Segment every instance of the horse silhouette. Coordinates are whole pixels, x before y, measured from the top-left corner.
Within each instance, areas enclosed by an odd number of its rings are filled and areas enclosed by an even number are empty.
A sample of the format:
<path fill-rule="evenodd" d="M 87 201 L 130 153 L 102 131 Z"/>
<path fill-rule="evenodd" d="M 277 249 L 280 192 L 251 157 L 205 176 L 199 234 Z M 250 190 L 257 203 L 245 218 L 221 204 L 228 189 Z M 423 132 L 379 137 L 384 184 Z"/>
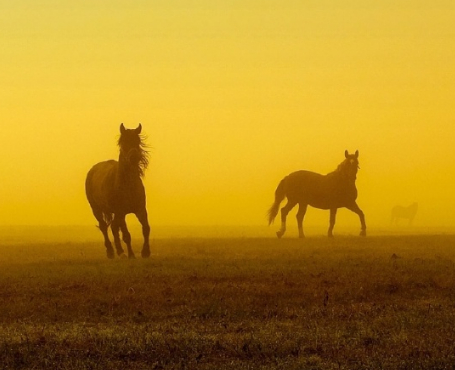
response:
<path fill-rule="evenodd" d="M 108 228 L 111 227 L 117 252 L 120 257 L 126 257 L 120 239 L 119 230 L 121 230 L 123 239 L 128 251 L 128 258 L 135 258 L 131 243 L 131 237 L 125 221 L 125 216 L 131 213 L 135 214 L 142 226 L 144 242 L 141 255 L 145 258 L 150 256 L 149 236 L 150 232 L 146 207 L 146 199 L 145 190 L 141 179 L 148 165 L 148 153 L 145 149 L 144 138 L 140 135 L 142 128 L 141 124 L 135 129 L 126 129 L 122 123 L 120 127 L 120 136 L 118 143 L 120 151 L 118 161 L 110 160 L 98 163 L 91 168 L 87 175 L 85 185 L 87 199 L 99 224 L 99 228 L 103 235 L 108 258 L 114 258 L 114 250 L 108 235 Z"/>
<path fill-rule="evenodd" d="M 416 202 L 406 207 L 405 207 L 398 205 L 392 208 L 391 215 L 391 224 L 393 224 L 397 225 L 399 219 L 407 219 L 409 223 L 409 226 L 411 226 L 415 217 L 417 213 L 418 207 L 418 202 L 417 204 Z"/>
<path fill-rule="evenodd" d="M 275 200 L 268 212 L 269 225 L 273 222 L 278 212 L 281 202 L 287 197 L 287 203 L 281 210 L 281 229 L 276 233 L 279 239 L 283 236 L 286 230 L 286 218 L 288 214 L 295 205 L 299 204 L 299 209 L 297 215 L 297 221 L 300 239 L 304 237 L 303 226 L 303 221 L 308 205 L 316 208 L 330 210 L 330 222 L 328 232 L 328 237 L 333 237 L 333 229 L 335 224 L 337 209 L 343 207 L 348 209 L 355 213 L 359 216 L 361 225 L 360 236 L 366 236 L 366 227 L 364 214 L 356 203 L 357 191 L 355 184 L 357 172 L 359 168 L 358 151 L 350 155 L 346 149 L 345 154 L 345 160 L 338 166 L 336 170 L 325 175 L 303 170 L 291 173 L 280 182 L 275 192 Z"/>

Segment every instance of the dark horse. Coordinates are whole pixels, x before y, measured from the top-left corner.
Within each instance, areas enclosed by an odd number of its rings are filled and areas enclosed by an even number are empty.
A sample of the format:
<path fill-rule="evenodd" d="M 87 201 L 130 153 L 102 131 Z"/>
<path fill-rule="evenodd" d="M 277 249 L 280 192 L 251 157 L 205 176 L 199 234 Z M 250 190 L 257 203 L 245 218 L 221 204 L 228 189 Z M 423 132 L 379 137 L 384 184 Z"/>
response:
<path fill-rule="evenodd" d="M 361 224 L 360 236 L 366 236 L 366 229 L 365 218 L 363 213 L 356 203 L 357 191 L 355 184 L 357 172 L 359 168 L 358 155 L 358 150 L 353 155 L 345 151 L 345 160 L 340 164 L 336 170 L 326 175 L 323 175 L 308 171 L 300 171 L 294 172 L 284 178 L 279 184 L 275 193 L 275 201 L 268 212 L 270 226 L 278 213 L 280 204 L 287 196 L 287 203 L 281 210 L 281 229 L 276 233 L 279 239 L 283 236 L 286 230 L 286 218 L 291 209 L 297 204 L 299 204 L 299 209 L 297 215 L 297 220 L 300 238 L 304 238 L 303 225 L 303 221 L 308 205 L 317 208 L 330 210 L 330 223 L 328 231 L 328 236 L 333 237 L 332 233 L 336 217 L 337 209 L 344 207 L 354 212 L 359 216 Z"/>
<path fill-rule="evenodd" d="M 140 135 L 142 128 L 141 124 L 135 129 L 126 129 L 122 123 L 120 127 L 121 136 L 118 141 L 120 152 L 118 161 L 112 160 L 101 162 L 93 166 L 87 175 L 85 185 L 87 198 L 94 215 L 99 223 L 99 228 L 103 234 L 108 258 L 114 258 L 114 250 L 108 235 L 108 227 L 111 226 L 117 253 L 120 257 L 126 257 L 120 241 L 119 230 L 122 232 L 123 240 L 127 246 L 129 258 L 135 258 L 131 245 L 131 237 L 124 218 L 127 214 L 134 213 L 142 226 L 144 241 L 141 255 L 145 258 L 150 256 L 149 236 L 150 232 L 146 207 L 146 199 L 145 190 L 141 179 L 148 165 L 148 153 L 145 149 L 144 138 Z"/>

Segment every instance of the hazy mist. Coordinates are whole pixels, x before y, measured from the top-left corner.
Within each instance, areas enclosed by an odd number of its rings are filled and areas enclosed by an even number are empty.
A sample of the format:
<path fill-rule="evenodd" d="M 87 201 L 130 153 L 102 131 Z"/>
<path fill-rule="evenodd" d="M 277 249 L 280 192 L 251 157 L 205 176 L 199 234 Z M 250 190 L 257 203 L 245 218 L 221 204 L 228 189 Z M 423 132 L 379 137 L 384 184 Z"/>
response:
<path fill-rule="evenodd" d="M 109 2 L 97 0 L 66 4 L 49 0 L 38 2 L 23 0 L 1 5 L 2 43 L 0 102 L 2 114 L 0 149 L 2 177 L 0 184 L 0 225 L 96 225 L 84 193 L 84 181 L 89 168 L 99 161 L 118 158 L 117 142 L 120 123 L 132 128 L 141 122 L 150 148 L 150 163 L 145 178 L 150 223 L 153 227 L 206 225 L 267 226 L 266 214 L 279 181 L 290 172 L 305 169 L 321 173 L 332 172 L 344 158 L 344 150 L 359 151 L 360 170 L 357 175 L 358 204 L 364 211 L 368 227 L 389 228 L 392 206 L 420 203 L 413 227 L 455 227 L 454 160 L 455 114 L 455 9 L 452 1 L 389 1 L 368 5 L 363 1 L 199 1 Z M 303 224 L 326 228 L 329 212 L 309 208 Z M 335 227 L 359 228 L 357 215 L 341 210 Z M 288 219 L 288 230 L 295 232 L 295 209 Z"/>

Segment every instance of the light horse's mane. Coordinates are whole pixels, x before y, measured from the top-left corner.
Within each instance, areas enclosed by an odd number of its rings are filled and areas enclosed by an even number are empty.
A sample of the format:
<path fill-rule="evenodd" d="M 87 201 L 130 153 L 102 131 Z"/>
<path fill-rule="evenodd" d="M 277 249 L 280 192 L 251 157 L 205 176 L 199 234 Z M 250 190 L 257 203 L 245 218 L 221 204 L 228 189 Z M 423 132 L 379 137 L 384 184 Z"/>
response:
<path fill-rule="evenodd" d="M 341 162 L 334 171 L 328 173 L 327 176 L 340 176 L 345 179 L 349 179 L 353 181 L 357 180 L 356 179 L 357 170 L 360 168 L 357 163 L 357 168 L 353 171 L 352 171 L 350 166 L 351 162 L 351 158 L 347 158 Z"/>

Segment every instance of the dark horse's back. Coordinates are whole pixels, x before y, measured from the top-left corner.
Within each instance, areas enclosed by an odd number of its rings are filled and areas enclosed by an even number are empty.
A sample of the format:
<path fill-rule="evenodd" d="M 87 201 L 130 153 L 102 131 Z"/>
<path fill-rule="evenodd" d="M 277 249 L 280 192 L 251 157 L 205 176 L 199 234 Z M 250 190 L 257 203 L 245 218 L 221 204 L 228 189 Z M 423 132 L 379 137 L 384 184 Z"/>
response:
<path fill-rule="evenodd" d="M 119 165 L 118 161 L 114 160 L 108 160 L 97 164 L 92 167 L 87 175 L 85 187 L 86 187 L 86 195 L 93 211 L 102 212 L 106 221 L 110 221 L 112 214 L 117 212 L 121 209 L 122 214 L 135 213 L 141 210 L 145 205 L 145 190 L 142 182 L 139 177 L 130 180 L 127 184 L 117 184 L 116 181 Z"/>
<path fill-rule="evenodd" d="M 300 170 L 290 174 L 285 178 L 286 182 L 286 194 L 288 198 L 294 199 L 298 202 L 304 202 L 315 208 L 324 209 L 339 208 L 351 203 L 357 199 L 357 190 L 354 183 L 348 185 L 340 181 L 339 177 L 331 173 L 326 175 L 304 170 Z"/>
<path fill-rule="evenodd" d="M 118 168 L 118 162 L 114 160 L 110 160 L 98 163 L 91 168 L 87 175 L 85 185 L 86 195 L 90 205 L 93 210 L 99 210 L 105 214 L 109 214 L 113 212 L 112 205 L 113 189 L 115 182 L 116 173 Z"/>

